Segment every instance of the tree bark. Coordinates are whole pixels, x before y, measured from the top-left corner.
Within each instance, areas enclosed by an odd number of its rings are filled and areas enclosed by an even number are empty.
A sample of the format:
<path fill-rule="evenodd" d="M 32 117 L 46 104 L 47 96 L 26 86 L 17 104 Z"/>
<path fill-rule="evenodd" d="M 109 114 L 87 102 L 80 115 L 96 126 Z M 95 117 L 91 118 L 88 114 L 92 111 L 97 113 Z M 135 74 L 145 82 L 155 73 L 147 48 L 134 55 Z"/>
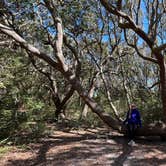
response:
<path fill-rule="evenodd" d="M 86 104 L 84 105 L 82 113 L 81 113 L 81 120 L 82 118 L 86 118 L 87 117 L 88 109 L 89 109 L 88 105 Z M 90 98 L 92 98 L 94 94 L 95 91 L 95 85 L 94 85 L 94 82 L 92 82 L 92 85 L 90 86 L 90 89 L 88 95 Z M 92 80 L 93 81 L 93 80 Z"/>
<path fill-rule="evenodd" d="M 160 77 L 161 91 L 161 96 L 163 109 L 164 117 L 164 121 L 166 124 L 166 64 L 164 60 L 164 57 L 161 57 L 161 61 L 159 61 L 160 73 Z"/>
<path fill-rule="evenodd" d="M 117 109 L 116 108 L 113 103 L 112 100 L 111 96 L 110 91 L 108 88 L 108 85 L 110 84 L 108 84 L 104 74 L 102 70 L 102 66 L 100 70 L 102 71 L 100 71 L 101 73 L 101 77 L 103 81 L 105 90 L 106 90 L 107 97 L 110 107 L 111 107 L 116 118 L 119 122 L 122 122 L 122 119 L 119 114 Z"/>

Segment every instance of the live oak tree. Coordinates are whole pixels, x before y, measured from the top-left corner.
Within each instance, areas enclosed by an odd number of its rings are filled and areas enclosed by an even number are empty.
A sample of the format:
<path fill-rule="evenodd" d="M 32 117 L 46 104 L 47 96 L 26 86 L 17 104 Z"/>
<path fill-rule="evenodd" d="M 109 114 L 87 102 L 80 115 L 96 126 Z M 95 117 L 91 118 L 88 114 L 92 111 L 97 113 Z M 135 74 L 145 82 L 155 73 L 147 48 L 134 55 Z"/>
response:
<path fill-rule="evenodd" d="M 97 33 L 103 33 L 103 37 L 105 32 L 100 28 L 104 22 L 97 18 L 96 18 L 94 13 L 89 11 L 97 11 L 99 6 L 101 9 L 101 13 L 107 13 L 101 5 L 102 4 L 111 15 L 117 16 L 115 20 L 119 20 L 119 22 L 113 22 L 114 26 L 118 28 L 118 26 L 124 30 L 124 37 L 128 45 L 134 48 L 139 55 L 145 59 L 158 64 L 160 69 L 160 75 L 161 93 L 164 113 L 166 108 L 165 96 L 166 92 L 165 67 L 164 53 L 165 45 L 164 43 L 159 45 L 153 42 L 150 38 L 138 25 L 140 16 L 138 14 L 140 10 L 139 3 L 134 17 L 136 22 L 129 16 L 125 13 L 128 9 L 126 5 L 120 1 L 116 4 L 111 4 L 104 0 L 100 0 L 101 4 L 95 1 L 85 1 L 83 0 L 78 2 L 66 1 L 62 2 L 45 0 L 43 1 L 26 1 L 23 3 L 12 1 L 7 1 L 10 5 L 2 3 L 3 9 L 1 13 L 0 32 L 6 35 L 12 39 L 21 47 L 27 51 L 27 53 L 40 59 L 46 62 L 53 68 L 61 73 L 66 80 L 70 83 L 72 87 L 79 95 L 82 99 L 91 109 L 95 113 L 109 126 L 124 133 L 120 122 L 115 119 L 107 113 L 103 111 L 102 107 L 91 97 L 88 94 L 82 85 L 80 75 L 81 63 L 80 59 L 87 53 L 87 60 L 90 60 L 90 53 L 87 49 L 89 45 L 93 47 Z M 165 136 L 166 127 L 163 125 L 161 126 L 146 126 L 139 130 L 139 135 L 158 135 Z M 143 39 L 145 44 L 151 49 L 152 57 L 143 56 L 139 51 L 137 43 L 141 42 L 138 37 L 139 36 Z M 130 44 L 127 37 L 128 32 L 127 29 L 131 29 L 137 35 Z M 104 38 L 100 36 L 99 40 L 100 52 L 96 51 L 95 55 L 104 55 L 103 51 L 102 42 Z M 100 65 L 98 69 L 100 71 L 105 88 L 107 89 L 106 78 L 103 74 Z M 98 32 L 94 30 L 97 28 L 93 25 L 93 20 L 96 24 L 98 20 L 99 22 Z M 69 49 L 72 54 L 72 57 L 65 53 L 65 49 Z M 127 4 L 133 13 L 135 11 L 132 7 L 132 3 Z M 165 7 L 164 3 L 160 7 L 162 13 Z M 45 48 L 44 43 L 48 43 L 50 49 Z M 93 41 L 87 45 L 86 39 Z M 37 42 L 41 43 L 42 48 L 37 46 Z M 43 35 L 38 35 L 39 31 Z M 124 13 L 122 10 L 124 4 Z M 124 82 L 124 87 L 126 86 L 126 82 Z M 107 32 L 106 39 L 109 35 Z M 111 34 L 109 38 L 113 38 Z M 110 43 L 108 47 L 110 50 Z M 98 57 L 96 61 L 98 64 Z M 81 10 L 82 6 L 84 10 Z M 76 15 L 70 15 L 74 13 Z M 103 15 L 104 18 L 107 15 Z M 156 14 L 156 20 L 158 17 Z M 85 45 L 81 44 L 85 42 Z M 108 25 L 107 27 L 111 29 Z M 162 15 L 160 19 L 161 21 Z"/>
<path fill-rule="evenodd" d="M 116 4 L 112 4 L 110 3 L 106 0 L 102 0 L 100 1 L 107 11 L 113 15 L 117 17 L 118 22 L 120 28 L 124 29 L 124 34 L 126 41 L 128 45 L 134 48 L 139 56 L 146 60 L 156 64 L 159 66 L 160 71 L 159 75 L 160 79 L 161 90 L 161 94 L 164 116 L 166 117 L 166 67 L 165 56 L 164 58 L 166 46 L 164 33 L 165 27 L 165 14 L 166 16 L 165 9 L 165 5 L 164 1 L 152 0 L 154 1 L 140 1 L 142 0 L 134 1 L 128 1 L 125 3 L 121 0 L 116 1 Z M 132 30 L 132 40 L 128 42 L 128 36 L 126 31 L 130 31 L 128 30 Z M 146 46 L 146 54 L 141 52 L 141 48 L 142 46 Z"/>

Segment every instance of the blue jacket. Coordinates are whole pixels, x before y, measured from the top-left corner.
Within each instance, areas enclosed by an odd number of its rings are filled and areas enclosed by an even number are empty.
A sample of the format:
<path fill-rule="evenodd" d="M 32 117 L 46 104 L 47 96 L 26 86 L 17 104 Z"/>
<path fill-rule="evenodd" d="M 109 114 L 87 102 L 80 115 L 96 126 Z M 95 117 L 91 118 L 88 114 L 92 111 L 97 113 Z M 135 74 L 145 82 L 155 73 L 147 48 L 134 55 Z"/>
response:
<path fill-rule="evenodd" d="M 126 124 L 135 124 L 140 126 L 141 128 L 142 125 L 139 111 L 136 109 L 132 109 L 130 114 L 130 111 L 127 112 L 127 115 L 125 120 L 124 123 L 124 124 L 128 123 Z"/>

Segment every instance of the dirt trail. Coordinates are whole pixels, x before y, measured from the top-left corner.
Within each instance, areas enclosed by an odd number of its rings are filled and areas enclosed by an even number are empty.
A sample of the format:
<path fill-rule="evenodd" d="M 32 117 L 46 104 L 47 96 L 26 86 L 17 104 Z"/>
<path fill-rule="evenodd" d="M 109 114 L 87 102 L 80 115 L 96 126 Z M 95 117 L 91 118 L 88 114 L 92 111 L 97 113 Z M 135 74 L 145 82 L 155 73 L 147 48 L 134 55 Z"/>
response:
<path fill-rule="evenodd" d="M 127 140 L 123 136 L 113 132 L 108 133 L 108 131 L 98 130 L 89 130 L 84 131 L 82 130 L 78 131 L 73 130 L 69 131 L 55 131 L 53 135 L 48 138 L 43 138 L 37 143 L 33 144 L 29 144 L 28 150 L 23 150 L 15 148 L 0 159 L 0 166 L 99 166 L 137 166 L 166 166 L 166 143 L 159 140 L 138 139 L 136 147 L 131 147 L 127 145 Z"/>

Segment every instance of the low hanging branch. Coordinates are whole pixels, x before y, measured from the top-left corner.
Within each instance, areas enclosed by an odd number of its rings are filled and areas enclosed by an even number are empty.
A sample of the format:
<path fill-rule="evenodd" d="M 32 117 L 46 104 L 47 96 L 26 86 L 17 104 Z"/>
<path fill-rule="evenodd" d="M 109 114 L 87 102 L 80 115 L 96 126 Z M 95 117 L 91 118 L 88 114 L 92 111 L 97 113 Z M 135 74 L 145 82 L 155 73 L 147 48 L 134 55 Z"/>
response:
<path fill-rule="evenodd" d="M 38 49 L 32 45 L 28 43 L 19 35 L 11 28 L 4 25 L 0 23 L 0 32 L 1 32 L 9 36 L 14 39 L 17 43 L 19 43 L 21 47 L 25 49 L 27 51 L 31 53 L 35 56 L 36 56 L 45 61 L 58 70 L 60 70 L 61 69 L 58 63 L 51 58 L 46 54 L 42 52 Z"/>
<path fill-rule="evenodd" d="M 120 132 L 124 132 L 124 130 L 122 130 L 122 124 L 110 116 L 108 113 L 104 112 L 101 106 L 91 98 L 90 98 L 85 90 L 82 86 L 79 80 L 74 73 L 71 72 L 68 67 L 65 63 L 65 58 L 64 58 L 62 50 L 63 34 L 61 22 L 56 23 L 54 18 L 54 23 L 58 24 L 57 25 L 57 41 L 55 45 L 55 49 L 57 50 L 56 55 L 58 59 L 58 63 L 52 59 L 46 54 L 40 51 L 40 50 L 29 44 L 19 35 L 11 28 L 8 27 L 2 24 L 0 24 L 0 32 L 1 32 L 7 35 L 12 38 L 23 48 L 28 52 L 29 52 L 34 56 L 36 56 L 41 59 L 48 63 L 51 66 L 57 70 L 61 72 L 61 73 L 69 82 L 79 95 L 84 101 L 91 109 L 92 111 L 98 115 L 103 122 L 112 128 L 119 131 Z M 151 126 L 145 127 L 139 130 L 139 135 L 166 135 L 166 126 L 162 125 L 163 126 Z M 114 9 L 113 9 L 113 12 L 118 12 Z M 123 12 L 118 14 L 123 15 Z M 104 0 L 103 0 L 103 2 L 108 2 Z M 51 13 L 52 11 L 52 7 L 50 11 Z M 127 18 L 129 17 L 123 16 Z"/>

